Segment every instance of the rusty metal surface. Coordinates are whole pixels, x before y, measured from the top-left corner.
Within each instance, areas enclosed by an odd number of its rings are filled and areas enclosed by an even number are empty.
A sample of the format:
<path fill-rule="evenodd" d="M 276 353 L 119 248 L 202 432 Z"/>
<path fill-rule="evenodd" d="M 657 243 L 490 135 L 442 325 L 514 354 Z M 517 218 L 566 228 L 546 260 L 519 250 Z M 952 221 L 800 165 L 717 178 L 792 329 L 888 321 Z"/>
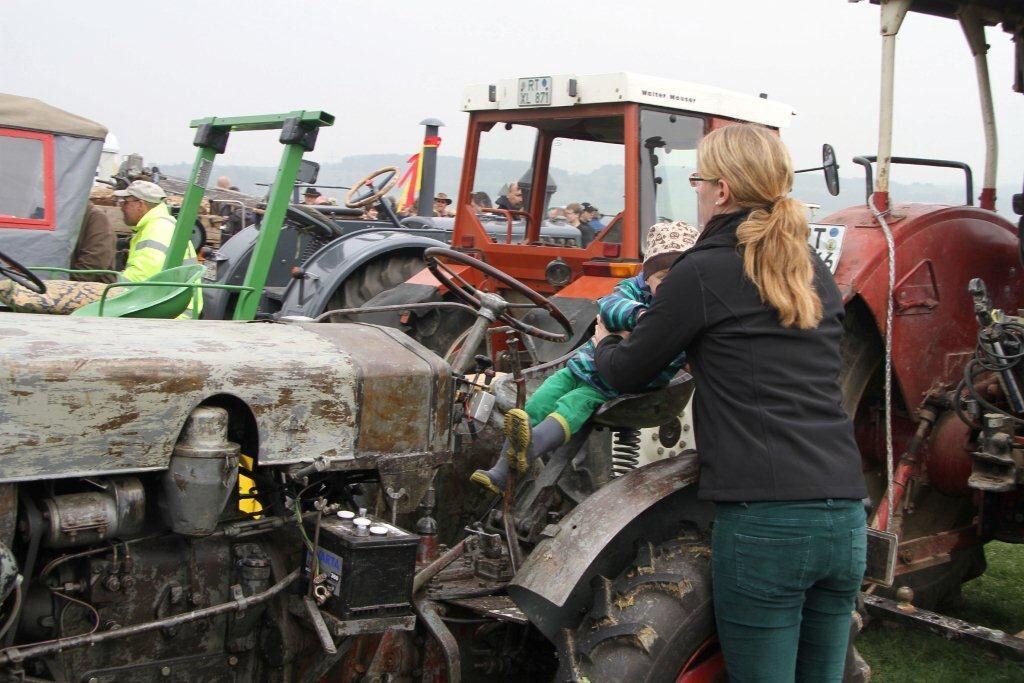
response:
<path fill-rule="evenodd" d="M 601 552 L 621 531 L 644 511 L 659 501 L 695 482 L 698 476 L 697 457 L 695 453 L 656 462 L 615 480 L 595 493 L 558 523 L 554 536 L 539 544 L 510 584 L 510 595 L 522 606 L 518 596 L 525 591 L 538 595 L 553 605 L 562 606 L 576 586 L 583 571 L 593 563 Z"/>
<path fill-rule="evenodd" d="M 528 618 L 507 596 L 498 595 L 473 598 L 456 599 L 447 601 L 451 604 L 470 610 L 480 615 L 511 623 L 524 625 L 529 623 Z"/>
<path fill-rule="evenodd" d="M 1024 639 L 1006 633 L 915 607 L 913 605 L 866 593 L 861 593 L 865 606 L 869 614 L 887 620 L 924 629 L 952 640 L 963 640 L 983 647 L 997 654 L 1019 661 L 1024 661 Z"/>
<path fill-rule="evenodd" d="M 184 420 L 196 406 L 213 395 L 237 396 L 251 411 L 258 427 L 260 465 L 289 464 L 325 457 L 332 468 L 357 459 L 375 460 L 384 432 L 397 434 L 390 454 L 449 450 L 448 411 L 450 396 L 447 365 L 396 337 L 398 333 L 366 325 L 327 325 L 86 318 L 0 313 L 0 419 L 5 427 L 0 434 L 0 482 L 165 469 Z M 360 437 L 361 409 L 374 420 L 365 439 Z M 385 387 L 406 387 L 399 396 L 386 395 Z M 373 372 L 389 374 L 378 386 Z M 362 391 L 370 377 L 370 397 Z"/>
<path fill-rule="evenodd" d="M 967 292 L 969 278 L 983 276 L 997 308 L 1015 312 L 1024 298 L 1024 288 L 1015 227 L 1003 217 L 975 207 L 953 207 L 931 204 L 896 204 L 889 219 L 896 247 L 894 304 L 900 306 L 899 294 L 904 294 L 902 311 L 898 311 L 893 323 L 893 373 L 908 404 L 916 405 L 935 381 L 958 383 L 963 366 L 951 367 L 946 358 L 974 350 L 977 325 Z M 884 334 L 888 293 L 888 268 L 885 238 L 866 205 L 836 211 L 818 222 L 848 226 L 835 279 L 846 301 L 859 296 L 871 310 L 879 333 Z"/>

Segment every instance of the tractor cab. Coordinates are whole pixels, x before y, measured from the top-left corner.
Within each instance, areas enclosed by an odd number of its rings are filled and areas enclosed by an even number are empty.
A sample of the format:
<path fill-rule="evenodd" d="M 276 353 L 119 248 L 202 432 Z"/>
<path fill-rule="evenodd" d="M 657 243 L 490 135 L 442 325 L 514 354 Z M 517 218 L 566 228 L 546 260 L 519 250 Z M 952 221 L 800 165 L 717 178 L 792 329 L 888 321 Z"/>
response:
<path fill-rule="evenodd" d="M 569 350 L 587 335 L 596 310 L 593 301 L 611 291 L 617 282 L 640 272 L 647 228 L 658 221 L 684 221 L 697 225 L 696 199 L 688 177 L 695 170 L 697 145 L 707 132 L 733 123 L 750 122 L 776 130 L 788 124 L 793 114 L 791 107 L 757 96 L 732 92 L 713 87 L 627 73 L 597 75 L 563 75 L 515 78 L 466 88 L 462 108 L 469 113 L 468 132 L 451 246 L 523 282 L 540 294 L 556 295 L 557 306 L 573 320 L 575 333 L 569 344 L 541 351 L 535 360 L 548 360 Z M 439 320 L 432 313 L 427 316 L 403 315 L 395 323 L 439 353 L 444 353 L 465 321 Z M 442 294 L 435 279 L 426 270 L 368 305 L 432 300 Z M 576 226 L 576 216 L 562 213 L 585 204 L 596 206 L 601 214 L 568 238 L 552 239 L 541 228 L 554 224 Z M 461 274 L 478 289 L 496 291 L 501 287 L 478 272 L 459 265 Z M 495 222 L 503 222 L 505 230 L 493 230 Z"/>

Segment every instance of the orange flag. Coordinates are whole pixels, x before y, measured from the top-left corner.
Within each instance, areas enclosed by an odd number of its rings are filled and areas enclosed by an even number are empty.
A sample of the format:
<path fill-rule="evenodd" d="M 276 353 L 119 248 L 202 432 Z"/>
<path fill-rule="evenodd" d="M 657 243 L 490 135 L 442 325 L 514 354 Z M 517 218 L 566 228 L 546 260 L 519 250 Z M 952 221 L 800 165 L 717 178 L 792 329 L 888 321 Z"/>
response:
<path fill-rule="evenodd" d="M 407 160 L 408 165 L 407 169 L 399 181 L 398 186 L 400 189 L 400 199 L 398 203 L 398 207 L 400 211 L 409 206 L 414 204 L 419 193 L 421 177 L 422 156 L 420 153 L 416 153 Z"/>

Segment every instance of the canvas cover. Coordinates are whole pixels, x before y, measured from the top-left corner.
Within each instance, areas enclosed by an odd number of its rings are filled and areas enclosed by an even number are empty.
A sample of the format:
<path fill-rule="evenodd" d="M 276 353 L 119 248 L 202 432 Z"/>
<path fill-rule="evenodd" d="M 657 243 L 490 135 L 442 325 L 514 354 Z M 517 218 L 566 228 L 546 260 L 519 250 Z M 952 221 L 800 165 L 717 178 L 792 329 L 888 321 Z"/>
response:
<path fill-rule="evenodd" d="M 0 221 L 0 251 L 26 266 L 45 266 L 68 267 L 72 251 L 75 245 L 107 131 L 103 125 L 63 111 L 31 98 L 0 94 L 0 128 L 9 128 L 54 134 L 54 155 L 55 229 L 51 231 L 6 227 Z M 0 175 L 20 172 L 16 164 L 4 165 L 4 159 L 0 159 Z"/>
<path fill-rule="evenodd" d="M 85 118 L 75 115 L 32 98 L 0 93 L 0 128 L 11 128 L 91 138 L 103 140 L 108 132 L 104 126 Z"/>

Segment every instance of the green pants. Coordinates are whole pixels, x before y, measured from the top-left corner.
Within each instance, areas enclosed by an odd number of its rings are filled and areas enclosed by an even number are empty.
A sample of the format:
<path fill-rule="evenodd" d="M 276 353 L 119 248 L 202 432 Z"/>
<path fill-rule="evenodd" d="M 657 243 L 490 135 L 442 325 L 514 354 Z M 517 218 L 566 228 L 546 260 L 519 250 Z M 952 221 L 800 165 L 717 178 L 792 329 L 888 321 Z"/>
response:
<path fill-rule="evenodd" d="M 864 506 L 860 500 L 826 500 L 789 502 L 717 503 L 712 542 L 713 591 L 718 635 L 731 681 L 812 682 L 842 681 L 852 613 L 866 567 L 866 526 Z"/>
<path fill-rule="evenodd" d="M 567 368 L 563 368 L 547 379 L 533 394 L 526 403 L 525 408 L 530 419 L 531 426 L 535 426 L 550 415 L 556 415 L 571 434 L 577 433 L 590 417 L 609 397 L 581 380 Z"/>

